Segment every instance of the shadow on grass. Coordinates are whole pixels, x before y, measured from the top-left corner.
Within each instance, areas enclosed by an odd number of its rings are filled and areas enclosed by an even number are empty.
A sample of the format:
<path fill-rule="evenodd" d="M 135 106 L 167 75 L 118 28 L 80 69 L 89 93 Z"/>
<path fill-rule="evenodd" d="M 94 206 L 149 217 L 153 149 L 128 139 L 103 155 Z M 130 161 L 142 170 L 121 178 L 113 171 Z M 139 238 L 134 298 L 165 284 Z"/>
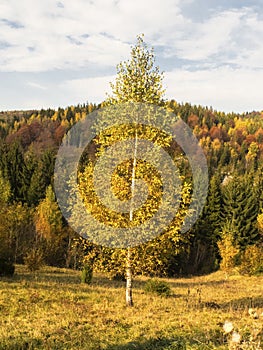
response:
<path fill-rule="evenodd" d="M 174 288 L 178 287 L 181 288 L 193 288 L 205 286 L 220 286 L 225 284 L 226 282 L 225 280 L 211 281 L 196 281 L 198 282 L 189 281 L 188 283 L 187 278 L 184 278 L 187 280 L 183 282 L 181 281 L 175 282 L 177 281 L 169 281 L 168 283 Z"/>
<path fill-rule="evenodd" d="M 186 350 L 186 343 L 184 339 L 179 337 L 176 339 L 168 339 L 164 338 L 160 339 L 152 339 L 144 341 L 138 341 L 130 342 L 125 344 L 115 345 L 108 346 L 107 348 L 103 347 L 103 349 L 110 350 L 132 350 L 136 349 L 141 350 Z M 57 340 L 54 344 L 50 344 L 50 348 L 43 339 L 31 339 L 29 338 L 25 339 L 19 338 L 8 339 L 0 344 L 0 350 L 12 350 L 43 349 L 52 349 L 61 350 L 72 349 L 71 344 L 63 344 L 62 341 Z M 81 346 L 75 343 L 76 349 L 89 350 L 97 350 L 102 349 L 100 342 L 93 340 L 93 343 L 85 344 L 84 346 L 83 342 Z"/>
<path fill-rule="evenodd" d="M 57 284 L 61 284 L 61 285 L 65 284 L 74 286 L 80 284 L 81 280 L 81 271 L 72 270 L 72 272 L 69 270 L 65 271 L 59 271 L 59 269 L 49 271 L 41 270 L 34 272 L 28 272 L 24 270 L 15 272 L 14 276 L 10 277 L 2 277 L 0 280 L 6 283 L 11 283 L 9 284 L 20 282 L 31 282 Z M 106 276 L 100 276 L 102 275 L 97 276 L 95 275 L 92 280 L 92 285 L 95 286 L 105 287 L 112 288 L 121 288 L 125 286 L 125 282 L 121 281 L 112 280 Z M 139 287 L 138 284 L 135 288 Z"/>
<path fill-rule="evenodd" d="M 106 350 L 132 350 L 136 349 L 143 350 L 186 350 L 186 344 L 185 340 L 181 337 L 177 337 L 179 338 L 170 339 L 164 338 L 156 339 L 152 339 L 141 341 L 135 341 L 124 344 L 119 345 L 115 345 L 107 347 Z"/>
<path fill-rule="evenodd" d="M 10 278 L 1 278 L 4 282 L 12 284 L 14 282 L 21 282 L 19 281 L 28 282 L 44 283 L 63 285 L 67 284 L 67 287 L 73 287 L 80 284 L 80 279 L 81 271 L 71 270 L 68 269 L 66 270 L 54 267 L 46 267 L 35 272 L 29 272 L 24 265 L 17 265 L 16 268 L 15 275 Z M 125 281 L 115 280 L 111 279 L 105 275 L 99 274 L 94 274 L 92 281 L 92 285 L 104 288 L 112 288 L 116 289 L 125 287 Z M 173 288 L 193 288 L 200 287 L 208 285 L 219 286 L 225 283 L 225 280 L 201 282 L 196 282 L 190 281 L 190 277 L 188 281 L 181 281 L 167 280 L 168 284 Z M 141 280 L 135 276 L 133 283 L 133 289 L 142 291 L 148 279 L 145 280 Z"/>
<path fill-rule="evenodd" d="M 39 349 L 43 349 L 42 344 L 43 346 L 43 342 L 41 339 L 29 338 L 24 339 L 21 337 L 8 337 L 5 339 L 1 339 L 0 342 L 0 350 L 20 350 Z"/>
<path fill-rule="evenodd" d="M 180 336 L 172 338 L 161 338 L 145 340 L 137 340 L 126 343 L 120 344 L 108 345 L 106 348 L 104 342 L 103 347 L 100 340 L 91 338 L 83 340 L 79 342 L 74 341 L 74 345 L 70 341 L 65 343 L 62 338 L 54 338 L 50 340 L 46 338 L 40 339 L 25 337 L 21 337 L 10 337 L 0 341 L 0 350 L 28 350 L 32 349 L 36 350 L 41 349 L 72 350 L 73 348 L 76 350 L 98 350 L 102 349 L 107 350 L 135 350 L 133 349 L 142 350 L 178 350 L 197 349 L 201 350 L 214 349 L 225 344 L 223 338 L 218 341 L 209 342 L 205 339 L 200 341 L 195 339 L 189 339 L 187 340 Z"/>
<path fill-rule="evenodd" d="M 238 299 L 234 299 L 224 303 L 219 303 L 219 304 L 213 301 L 208 302 L 210 301 L 200 303 L 199 306 L 201 308 L 220 309 L 228 311 L 237 310 L 246 310 L 249 308 L 262 308 L 263 306 L 263 298 L 262 296 L 258 296 L 256 297 L 247 297 Z"/>
<path fill-rule="evenodd" d="M 234 299 L 226 303 L 221 304 L 220 306 L 222 309 L 233 310 L 244 310 L 250 308 L 262 308 L 263 306 L 263 298 L 262 296 L 258 296 L 256 297 L 249 297 L 237 299 Z"/>
<path fill-rule="evenodd" d="M 63 289 L 66 285 L 67 290 L 73 290 L 79 286 L 88 286 L 81 283 L 81 271 L 69 270 L 63 271 L 63 269 L 56 268 L 48 270 L 44 269 L 35 272 L 31 272 L 27 271 L 25 267 L 20 267 L 15 273 L 13 277 L 4 277 L 0 279 L 0 280 L 11 285 L 21 282 L 27 286 L 32 286 L 35 284 L 41 284 L 41 288 L 49 289 L 53 289 L 55 284 L 58 289 L 62 288 Z M 126 281 L 115 280 L 111 279 L 105 275 L 95 274 L 92 279 L 91 287 L 95 287 L 111 289 L 123 289 L 126 285 Z M 144 290 L 145 281 L 142 281 L 134 279 L 133 286 L 133 290 Z"/>
<path fill-rule="evenodd" d="M 136 349 L 141 350 L 179 350 L 196 349 L 205 350 L 210 349 L 214 349 L 225 344 L 225 339 L 220 330 L 216 329 L 206 333 L 198 332 L 186 338 L 182 336 L 178 335 L 171 338 L 157 338 L 145 340 L 141 340 L 139 339 L 128 343 L 108 346 L 105 350 L 132 350 Z"/>
<path fill-rule="evenodd" d="M 64 288 L 66 284 L 68 289 L 69 286 L 69 289 L 80 284 L 80 279 L 78 276 L 62 275 L 53 275 L 43 272 L 39 271 L 35 273 L 17 273 L 11 278 L 5 278 L 0 280 L 7 284 L 12 288 L 16 288 L 17 283 L 20 283 L 26 287 L 36 287 L 37 285 L 41 285 L 41 288 L 50 289 L 54 288 L 54 285 L 56 285 L 56 288 Z"/>

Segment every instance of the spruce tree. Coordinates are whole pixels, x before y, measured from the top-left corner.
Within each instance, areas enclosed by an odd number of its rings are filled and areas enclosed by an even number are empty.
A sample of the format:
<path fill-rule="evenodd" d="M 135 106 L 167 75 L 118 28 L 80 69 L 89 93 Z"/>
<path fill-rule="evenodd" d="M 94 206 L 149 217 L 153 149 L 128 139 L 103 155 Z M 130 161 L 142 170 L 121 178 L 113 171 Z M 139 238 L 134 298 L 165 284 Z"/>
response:
<path fill-rule="evenodd" d="M 233 228 L 233 243 L 240 248 L 241 251 L 245 249 L 248 245 L 252 245 L 257 241 L 259 236 L 256 223 L 259 208 L 258 207 L 258 199 L 256 195 L 254 184 L 254 178 L 251 176 L 234 176 L 227 184 L 222 187 L 223 193 L 223 200 L 222 223 L 227 223 Z"/>
<path fill-rule="evenodd" d="M 47 150 L 43 152 L 39 160 L 36 155 L 32 155 L 28 158 L 27 163 L 27 167 L 30 168 L 30 162 L 33 164 L 31 172 L 30 184 L 27 193 L 28 203 L 32 205 L 38 205 L 40 200 L 44 199 L 46 192 L 47 187 L 52 183 L 52 181 L 54 170 L 54 156 L 52 151 Z"/>
<path fill-rule="evenodd" d="M 195 263 L 194 265 L 192 262 L 191 267 L 193 268 L 193 272 L 201 270 L 199 269 L 204 269 L 207 271 L 215 267 L 215 262 L 217 254 L 217 244 L 216 244 L 220 234 L 221 222 L 222 202 L 220 184 L 221 186 L 220 176 L 217 174 L 211 177 L 207 198 L 207 202 L 204 208 L 201 216 L 197 222 L 194 228 L 194 237 L 191 257 L 192 259 L 194 255 Z M 203 254 L 199 253 L 203 250 Z M 209 265 L 211 266 L 204 266 Z"/>
<path fill-rule="evenodd" d="M 6 158 L 4 166 L 3 172 L 7 177 L 9 181 L 11 187 L 12 199 L 16 201 L 20 201 L 24 203 L 26 202 L 27 196 L 28 183 L 28 179 L 26 175 L 26 167 L 24 159 L 23 150 L 21 146 L 18 142 L 14 142 L 16 143 L 11 144 L 8 149 L 5 157 Z"/>

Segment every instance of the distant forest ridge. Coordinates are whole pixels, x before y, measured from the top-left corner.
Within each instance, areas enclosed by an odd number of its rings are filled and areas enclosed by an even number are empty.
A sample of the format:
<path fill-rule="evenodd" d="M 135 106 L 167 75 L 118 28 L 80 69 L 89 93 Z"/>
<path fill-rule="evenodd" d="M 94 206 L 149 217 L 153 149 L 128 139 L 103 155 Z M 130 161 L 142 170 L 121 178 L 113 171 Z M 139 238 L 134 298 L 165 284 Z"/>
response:
<path fill-rule="evenodd" d="M 74 105 L 68 105 L 67 107 L 49 108 L 44 108 L 38 109 L 40 108 L 30 109 L 5 110 L 0 111 L 0 119 L 12 118 L 16 117 L 20 118 L 21 117 L 29 117 L 33 114 L 39 113 L 45 111 L 52 111 L 54 112 L 58 110 L 58 109 L 62 109 L 66 110 L 70 108 L 74 107 Z M 188 103 L 179 103 L 177 104 L 182 106 L 187 105 L 192 106 L 194 109 L 195 107 L 207 110 L 208 109 L 215 113 L 224 113 L 225 115 L 246 116 L 252 116 L 255 114 L 259 114 L 263 112 L 263 110 L 261 111 L 254 110 L 250 111 L 245 111 L 240 113 L 234 112 L 227 112 L 221 111 L 214 109 L 211 105 L 210 107 L 206 106 L 192 104 L 187 102 Z M 75 107 L 80 108 L 85 108 L 90 103 L 86 102 L 88 103 L 79 104 Z M 101 106 L 101 104 L 95 104 L 91 103 L 92 105 L 97 106 Z M 168 104 L 172 102 L 172 104 L 174 100 L 168 100 Z"/>

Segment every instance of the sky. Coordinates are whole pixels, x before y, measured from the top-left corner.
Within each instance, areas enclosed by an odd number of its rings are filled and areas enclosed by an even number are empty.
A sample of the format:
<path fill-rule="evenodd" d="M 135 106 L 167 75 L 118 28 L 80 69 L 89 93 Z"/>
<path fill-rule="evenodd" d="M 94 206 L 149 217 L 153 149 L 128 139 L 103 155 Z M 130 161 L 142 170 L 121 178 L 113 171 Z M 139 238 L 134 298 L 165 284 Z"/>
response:
<path fill-rule="evenodd" d="M 106 97 L 106 92 L 110 93 L 110 82 L 114 82 L 117 63 L 129 58 L 131 46 L 135 44 L 137 35 L 143 33 L 145 42 L 155 50 L 156 63 L 164 73 L 164 85 L 167 99 L 173 99 L 180 103 L 188 103 L 211 107 L 219 111 L 240 113 L 263 110 L 263 0 L 89 0 L 18 0 L 0 0 L 0 111 L 66 107 L 88 102 L 101 103 Z"/>

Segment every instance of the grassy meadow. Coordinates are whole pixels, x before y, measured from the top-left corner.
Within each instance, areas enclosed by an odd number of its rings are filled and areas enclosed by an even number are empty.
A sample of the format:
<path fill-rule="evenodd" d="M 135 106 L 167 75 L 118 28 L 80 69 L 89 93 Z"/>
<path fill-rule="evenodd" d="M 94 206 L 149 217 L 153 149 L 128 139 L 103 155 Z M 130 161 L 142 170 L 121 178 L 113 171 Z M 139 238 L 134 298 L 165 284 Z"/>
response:
<path fill-rule="evenodd" d="M 263 276 L 253 277 L 246 277 L 233 273 L 227 276 L 221 271 L 206 276 L 189 278 L 171 279 L 164 279 L 172 287 L 172 296 L 166 297 L 145 293 L 144 288 L 147 278 L 139 277 L 134 280 L 134 307 L 128 309 L 125 305 L 125 282 L 113 281 L 102 275 L 95 274 L 91 285 L 80 284 L 80 272 L 70 270 L 47 267 L 36 273 L 29 273 L 24 266 L 17 266 L 14 278 L 0 278 L 0 349 L 14 350 L 23 349 L 70 349 L 105 350 L 160 349 L 164 350 L 181 349 L 228 349 L 227 336 L 223 330 L 224 321 L 231 321 L 242 337 L 243 342 L 253 336 L 259 338 L 262 331 L 263 318 L 261 314 L 263 305 Z M 250 307 L 257 309 L 258 317 L 249 316 Z M 250 349 L 260 349 L 262 345 L 258 348 L 251 345 Z"/>

